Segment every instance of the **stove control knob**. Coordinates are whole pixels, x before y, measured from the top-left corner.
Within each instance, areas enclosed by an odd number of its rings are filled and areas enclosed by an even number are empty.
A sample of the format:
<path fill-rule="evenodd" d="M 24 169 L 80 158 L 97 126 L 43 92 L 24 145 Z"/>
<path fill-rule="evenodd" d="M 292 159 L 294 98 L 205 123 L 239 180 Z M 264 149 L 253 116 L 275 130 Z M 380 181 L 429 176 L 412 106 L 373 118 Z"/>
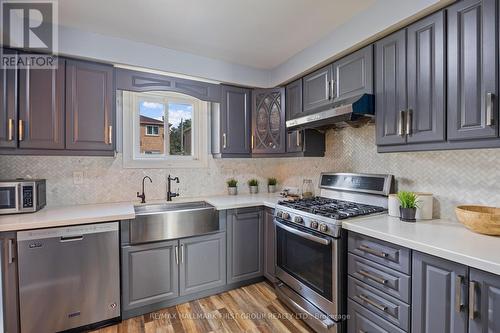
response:
<path fill-rule="evenodd" d="M 286 220 L 288 220 L 290 218 L 290 214 L 285 212 L 282 212 L 282 216 L 281 217 Z"/>
<path fill-rule="evenodd" d="M 304 222 L 303 218 L 299 216 L 295 216 L 293 221 L 296 223 L 301 224 L 305 223 Z"/>
<path fill-rule="evenodd" d="M 318 228 L 318 222 L 316 221 L 311 221 L 310 226 L 311 228 L 316 229 Z"/>
<path fill-rule="evenodd" d="M 282 211 L 278 211 L 277 210 L 276 215 L 278 218 L 282 218 L 283 216 L 283 212 Z"/>
<path fill-rule="evenodd" d="M 321 224 L 320 227 L 319 226 L 321 232 L 327 232 L 328 230 L 328 226 L 325 224 Z"/>

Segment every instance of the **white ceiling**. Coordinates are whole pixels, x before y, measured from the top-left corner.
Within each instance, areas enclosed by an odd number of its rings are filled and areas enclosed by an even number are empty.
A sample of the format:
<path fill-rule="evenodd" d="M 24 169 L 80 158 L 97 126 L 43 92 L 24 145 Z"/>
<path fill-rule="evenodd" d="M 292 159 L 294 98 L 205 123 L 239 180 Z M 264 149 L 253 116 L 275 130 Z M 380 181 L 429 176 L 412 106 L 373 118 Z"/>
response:
<path fill-rule="evenodd" d="M 272 69 L 313 44 L 375 3 L 375 0 L 192 0 L 59 0 L 59 24 L 76 29 L 130 40 L 186 52 L 242 65 L 265 69 Z"/>

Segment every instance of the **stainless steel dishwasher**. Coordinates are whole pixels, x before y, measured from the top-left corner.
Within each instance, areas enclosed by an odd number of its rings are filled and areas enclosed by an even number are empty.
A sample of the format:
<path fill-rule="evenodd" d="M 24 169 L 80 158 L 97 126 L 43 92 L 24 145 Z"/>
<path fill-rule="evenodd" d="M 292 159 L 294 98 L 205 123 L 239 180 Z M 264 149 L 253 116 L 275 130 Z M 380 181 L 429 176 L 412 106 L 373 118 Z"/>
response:
<path fill-rule="evenodd" d="M 107 223 L 17 232 L 19 283 L 19 297 L 21 332 L 56 332 L 84 326 L 109 320 L 120 316 L 119 222 Z"/>

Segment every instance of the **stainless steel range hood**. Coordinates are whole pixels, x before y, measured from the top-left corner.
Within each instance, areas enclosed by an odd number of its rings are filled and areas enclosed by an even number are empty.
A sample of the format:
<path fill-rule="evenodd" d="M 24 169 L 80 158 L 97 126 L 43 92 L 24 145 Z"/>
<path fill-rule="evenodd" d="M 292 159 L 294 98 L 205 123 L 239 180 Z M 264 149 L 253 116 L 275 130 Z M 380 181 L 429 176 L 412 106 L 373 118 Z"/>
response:
<path fill-rule="evenodd" d="M 355 122 L 363 119 L 364 118 L 373 118 L 375 113 L 374 100 L 374 95 L 370 94 L 363 94 L 333 104 L 332 107 L 326 110 L 287 121 L 286 124 L 287 129 L 308 128 L 318 128 L 333 127 L 338 125 L 342 126 L 351 122 Z"/>

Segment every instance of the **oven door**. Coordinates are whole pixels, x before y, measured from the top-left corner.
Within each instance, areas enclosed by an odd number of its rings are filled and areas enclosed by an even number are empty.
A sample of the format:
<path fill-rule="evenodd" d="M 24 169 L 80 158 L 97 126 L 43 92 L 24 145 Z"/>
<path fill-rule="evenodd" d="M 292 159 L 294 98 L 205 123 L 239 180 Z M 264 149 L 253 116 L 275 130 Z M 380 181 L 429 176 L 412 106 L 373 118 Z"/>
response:
<path fill-rule="evenodd" d="M 20 187 L 19 183 L 1 183 L 0 188 L 0 214 L 7 214 L 19 212 L 20 208 L 19 187 Z"/>
<path fill-rule="evenodd" d="M 338 241 L 334 238 L 310 230 L 298 225 L 288 223 L 276 217 L 274 221 L 276 228 L 276 274 L 278 279 L 327 314 L 336 317 L 338 313 L 337 283 Z"/>

